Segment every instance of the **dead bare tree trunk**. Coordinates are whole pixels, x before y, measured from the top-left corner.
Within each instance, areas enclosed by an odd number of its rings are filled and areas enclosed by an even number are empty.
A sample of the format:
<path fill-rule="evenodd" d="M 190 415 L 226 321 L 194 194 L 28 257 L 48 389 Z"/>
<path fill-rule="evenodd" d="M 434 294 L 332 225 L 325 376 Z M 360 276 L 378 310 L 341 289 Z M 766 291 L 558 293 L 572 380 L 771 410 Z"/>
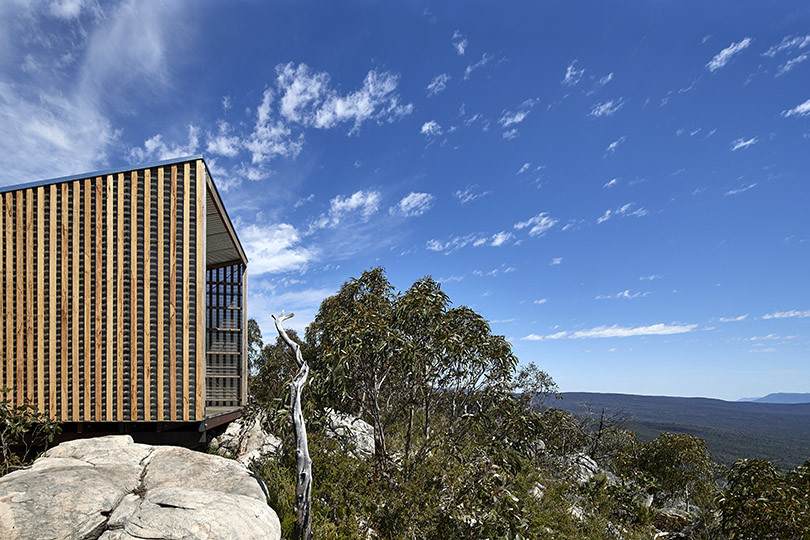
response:
<path fill-rule="evenodd" d="M 293 341 L 287 334 L 282 325 L 284 321 L 293 317 L 292 313 L 285 315 L 283 309 L 279 316 L 273 315 L 277 331 L 288 346 L 294 351 L 296 363 L 299 369 L 290 383 L 290 408 L 294 429 L 296 453 L 297 482 L 294 509 L 296 516 L 296 527 L 295 535 L 298 540 L 312 540 L 313 536 L 311 527 L 312 517 L 311 488 L 312 484 L 311 459 L 308 450 L 308 444 L 307 433 L 301 405 L 301 394 L 307 380 L 309 369 L 308 364 L 304 361 L 299 344 Z"/>

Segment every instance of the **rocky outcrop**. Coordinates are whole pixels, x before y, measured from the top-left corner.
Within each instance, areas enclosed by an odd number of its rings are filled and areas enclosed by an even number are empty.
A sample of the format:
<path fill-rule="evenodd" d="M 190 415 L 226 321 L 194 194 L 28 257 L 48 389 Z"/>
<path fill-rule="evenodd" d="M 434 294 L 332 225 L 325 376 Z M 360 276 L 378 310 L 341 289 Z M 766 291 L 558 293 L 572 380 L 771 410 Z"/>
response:
<path fill-rule="evenodd" d="M 348 451 L 359 458 L 365 459 L 373 455 L 375 450 L 374 431 L 373 426 L 362 420 L 349 414 L 327 409 L 326 424 L 327 422 L 326 436 L 340 441 Z"/>
<path fill-rule="evenodd" d="M 134 443 L 131 437 L 124 435 L 66 442 L 50 450 L 30 467 L 0 478 L 0 539 L 32 539 L 130 540 L 141 539 L 280 539 L 280 526 L 276 514 L 266 503 L 266 487 L 241 464 L 224 458 L 175 447 L 158 447 Z"/>
<path fill-rule="evenodd" d="M 265 457 L 274 457 L 279 453 L 282 443 L 280 439 L 263 429 L 264 417 L 262 413 L 249 418 L 243 417 L 231 422 L 225 432 L 211 441 L 211 448 L 220 455 L 234 459 L 246 466 L 259 461 Z"/>

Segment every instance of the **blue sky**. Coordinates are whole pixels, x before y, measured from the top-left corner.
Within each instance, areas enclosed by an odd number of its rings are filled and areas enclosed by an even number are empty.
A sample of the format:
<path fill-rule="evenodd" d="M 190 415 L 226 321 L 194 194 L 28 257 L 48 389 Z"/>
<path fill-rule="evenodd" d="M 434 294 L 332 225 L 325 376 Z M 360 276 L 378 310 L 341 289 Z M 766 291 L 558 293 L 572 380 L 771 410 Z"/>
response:
<path fill-rule="evenodd" d="M 455 304 L 470 305 L 491 321 L 494 332 L 508 336 L 522 362 L 534 361 L 551 373 L 563 390 L 734 398 L 810 390 L 810 8 L 806 2 L 330 2 L 121 2 L 6 0 L 0 4 L 0 184 L 5 185 L 203 152 L 250 259 L 250 311 L 271 339 L 270 313 L 294 310 L 293 327 L 301 329 L 313 318 L 322 299 L 365 269 L 382 264 L 399 290 L 426 274 L 438 279 Z"/>

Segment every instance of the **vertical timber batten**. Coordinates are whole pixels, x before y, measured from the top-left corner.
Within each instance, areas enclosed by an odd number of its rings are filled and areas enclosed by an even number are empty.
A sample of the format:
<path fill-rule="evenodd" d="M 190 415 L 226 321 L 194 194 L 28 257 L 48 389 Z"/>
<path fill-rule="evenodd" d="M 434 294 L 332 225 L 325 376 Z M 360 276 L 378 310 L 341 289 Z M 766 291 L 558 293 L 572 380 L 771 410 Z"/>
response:
<path fill-rule="evenodd" d="M 91 318 L 91 267 L 92 263 L 91 240 L 91 179 L 87 178 L 84 182 L 83 196 L 84 206 L 83 219 L 80 234 L 83 238 L 83 249 L 84 253 L 82 271 L 83 269 L 83 287 L 84 291 L 83 314 L 83 332 L 82 336 L 84 368 L 82 380 L 83 396 L 83 420 L 87 421 L 91 420 L 91 390 L 92 386 L 91 367 Z"/>
<path fill-rule="evenodd" d="M 205 310 L 206 300 L 206 270 L 205 266 L 206 216 L 206 198 L 207 188 L 206 173 L 202 160 L 197 160 L 195 177 L 196 183 L 196 228 L 195 232 L 196 260 L 196 308 L 195 329 L 196 345 L 195 349 L 196 355 L 196 380 L 195 405 L 196 421 L 204 419 L 205 399 L 205 380 L 204 376 L 206 364 L 205 346 L 206 326 Z"/>
<path fill-rule="evenodd" d="M 125 200 L 124 189 L 125 177 L 124 173 L 120 173 L 117 178 L 117 199 L 116 210 L 117 224 L 116 231 L 117 235 L 116 250 L 117 257 L 116 280 L 116 401 L 116 419 L 120 422 L 124 421 L 124 343 L 124 253 L 125 249 L 124 230 L 124 210 Z"/>
<path fill-rule="evenodd" d="M 177 207 L 178 203 L 177 192 L 177 166 L 173 164 L 171 168 L 170 205 L 170 241 L 169 314 L 170 339 L 169 346 L 170 401 L 170 421 L 177 421 L 177 297 Z"/>
<path fill-rule="evenodd" d="M 95 397 L 93 401 L 95 405 L 94 416 L 94 421 L 102 421 L 104 408 L 103 393 L 103 381 L 102 354 L 104 338 L 102 319 L 104 301 L 103 290 L 103 230 L 103 196 L 104 192 L 103 177 L 97 177 L 95 187 L 95 207 L 94 211 L 95 219 L 95 295 L 93 299 L 94 307 L 94 326 L 95 364 L 94 381 Z"/>
<path fill-rule="evenodd" d="M 73 182 L 73 216 L 71 271 L 70 278 L 72 285 L 71 308 L 71 319 L 70 323 L 72 340 L 71 341 L 72 367 L 72 399 L 71 420 L 80 421 L 79 396 L 79 383 L 80 379 L 79 362 L 79 246 L 81 186 L 80 182 Z"/>
<path fill-rule="evenodd" d="M 22 406 L 24 402 L 24 395 L 25 391 L 23 374 L 24 366 L 23 333 L 24 317 L 23 291 L 24 287 L 23 258 L 23 192 L 19 190 L 16 194 L 15 208 L 16 228 L 16 257 L 14 263 L 14 273 L 16 294 L 15 315 L 16 322 L 15 335 L 16 354 L 15 358 L 16 372 L 16 399 L 17 406 Z"/>
<path fill-rule="evenodd" d="M 56 315 L 57 301 L 56 282 L 57 254 L 57 214 L 58 210 L 57 197 L 57 186 L 53 183 L 49 188 L 49 236 L 48 240 L 49 266 L 48 286 L 49 302 L 49 328 L 48 332 L 49 342 L 49 414 L 51 418 L 57 418 L 57 390 L 56 386 L 57 372 L 57 319 Z"/>
<path fill-rule="evenodd" d="M 114 377 L 113 362 L 114 357 L 113 334 L 113 317 L 115 306 L 113 300 L 114 281 L 113 274 L 113 260 L 116 247 L 114 239 L 113 214 L 114 199 L 113 184 L 113 176 L 108 174 L 105 198 L 106 202 L 106 230 L 107 236 L 105 253 L 106 261 L 106 350 L 105 354 L 106 360 L 106 380 L 105 421 L 113 421 L 113 381 Z"/>
<path fill-rule="evenodd" d="M 36 282 L 36 349 L 37 375 L 36 380 L 37 408 L 40 413 L 45 413 L 45 384 L 44 351 L 45 340 L 44 335 L 44 238 L 45 231 L 44 222 L 44 187 L 40 186 L 36 188 Z"/>
<path fill-rule="evenodd" d="M 138 401 L 137 397 L 138 381 L 138 346 L 137 323 L 138 319 L 137 306 L 137 292 L 138 288 L 137 279 L 137 263 L 138 259 L 137 238 L 138 234 L 137 227 L 137 214 L 138 202 L 137 198 L 138 180 L 138 172 L 134 170 L 131 174 L 130 233 L 130 328 L 130 421 L 138 421 Z"/>
<path fill-rule="evenodd" d="M 190 164 L 185 162 L 183 178 L 183 216 L 182 221 L 183 232 L 182 281 L 183 290 L 182 307 L 183 322 L 182 333 L 182 397 L 183 421 L 189 421 L 189 317 L 190 312 L 189 281 L 189 268 L 190 258 L 189 253 L 190 231 Z"/>
<path fill-rule="evenodd" d="M 144 305 L 143 328 L 143 381 L 144 421 L 151 421 L 151 314 L 150 291 L 151 267 L 151 232 L 150 228 L 151 212 L 151 171 L 147 168 L 144 172 L 144 216 L 143 221 L 144 225 L 143 256 L 143 301 Z"/>
<path fill-rule="evenodd" d="M 5 259 L 6 299 L 5 327 L 6 331 L 6 385 L 8 389 L 6 397 L 9 403 L 14 403 L 14 376 L 15 372 L 14 357 L 14 337 L 13 295 L 14 289 L 13 281 L 14 277 L 13 260 L 13 195 L 9 191 L 5 198 L 5 236 L 6 244 Z"/>
<path fill-rule="evenodd" d="M 157 252 L 158 257 L 157 272 L 157 340 L 156 344 L 157 358 L 157 421 L 164 421 L 164 415 L 165 399 L 164 372 L 165 353 L 164 346 L 164 337 L 165 333 L 164 324 L 165 254 L 165 247 L 164 236 L 165 230 L 164 207 L 165 192 L 164 177 L 164 167 L 159 167 L 157 174 Z"/>
<path fill-rule="evenodd" d="M 33 299 L 34 287 L 33 264 L 33 189 L 26 189 L 25 194 L 25 315 L 25 323 L 26 393 L 25 401 L 33 406 L 36 402 L 34 392 L 35 375 L 34 368 L 34 345 L 33 341 L 34 321 L 34 306 Z"/>

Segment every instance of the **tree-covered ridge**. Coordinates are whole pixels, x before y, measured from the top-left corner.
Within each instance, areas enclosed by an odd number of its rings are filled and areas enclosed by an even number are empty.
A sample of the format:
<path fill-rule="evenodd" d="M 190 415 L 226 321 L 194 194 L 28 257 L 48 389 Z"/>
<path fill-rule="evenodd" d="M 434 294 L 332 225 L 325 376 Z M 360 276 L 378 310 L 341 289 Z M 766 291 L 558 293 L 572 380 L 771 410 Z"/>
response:
<path fill-rule="evenodd" d="M 311 369 L 310 382 L 303 394 L 313 463 L 313 528 L 316 538 L 652 538 L 661 531 L 689 538 L 801 538 L 810 528 L 810 488 L 803 468 L 787 475 L 741 461 L 729 472 L 713 462 L 704 442 L 692 435 L 665 433 L 648 442 L 640 442 L 634 433 L 603 421 L 592 423 L 568 412 L 533 404 L 557 392 L 550 376 L 532 364 L 521 369 L 507 339 L 493 334 L 485 319 L 467 307 L 453 307 L 437 282 L 424 277 L 403 293 L 395 291 L 379 267 L 345 283 L 336 295 L 325 300 L 303 339 L 290 332 Z M 276 460 L 266 460 L 257 472 L 273 487 L 271 501 L 288 536 L 294 525 L 295 458 L 288 423 L 287 385 L 296 366 L 281 339 L 264 346 L 255 322 L 251 326 L 253 376 L 250 391 L 277 433 L 285 433 L 285 452 Z M 367 460 L 357 458 L 341 441 L 327 435 L 328 414 L 334 410 L 355 415 L 374 426 L 374 454 Z M 751 486 L 770 485 L 767 497 L 751 492 Z M 760 525 L 758 514 L 773 516 L 769 525 Z"/>

